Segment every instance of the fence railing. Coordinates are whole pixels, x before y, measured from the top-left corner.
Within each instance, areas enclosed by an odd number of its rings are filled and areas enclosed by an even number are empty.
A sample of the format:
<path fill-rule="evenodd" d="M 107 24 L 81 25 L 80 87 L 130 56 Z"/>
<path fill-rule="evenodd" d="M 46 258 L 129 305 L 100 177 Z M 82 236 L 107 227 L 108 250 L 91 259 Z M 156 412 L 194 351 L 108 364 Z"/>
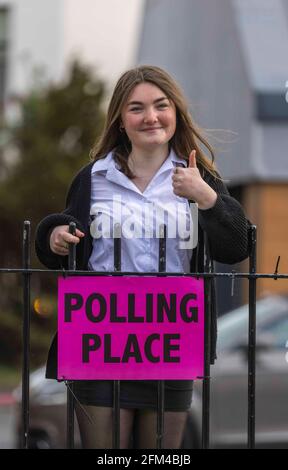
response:
<path fill-rule="evenodd" d="M 249 257 L 249 273 L 238 273 L 234 271 L 222 273 L 214 273 L 211 269 L 211 264 L 207 263 L 203 273 L 166 273 L 166 227 L 162 225 L 159 241 L 159 272 L 137 273 L 137 276 L 188 276 L 206 279 L 205 306 L 204 368 L 202 402 L 202 449 L 210 448 L 210 351 L 211 317 L 210 304 L 211 284 L 212 278 L 231 278 L 232 284 L 236 278 L 246 278 L 249 283 L 249 316 L 248 339 L 248 364 L 247 379 L 248 391 L 247 395 L 248 405 L 247 428 L 247 447 L 251 449 L 255 448 L 255 364 L 256 342 L 256 285 L 258 279 L 288 279 L 288 274 L 278 274 L 279 257 L 274 273 L 269 274 L 257 273 L 256 266 L 256 250 L 257 246 L 256 233 L 256 225 L 251 225 L 249 233 L 250 252 Z M 30 363 L 30 322 L 31 300 L 31 278 L 32 274 L 52 273 L 63 276 L 63 270 L 59 269 L 52 270 L 31 268 L 31 229 L 29 221 L 25 221 L 23 228 L 22 269 L 0 268 L 0 274 L 21 274 L 23 279 L 23 311 L 22 334 L 23 348 L 22 371 L 22 385 L 21 444 L 23 448 L 29 448 L 29 385 Z M 121 272 L 121 238 L 119 234 L 122 228 L 115 225 L 114 232 L 119 235 L 114 239 L 114 271 L 107 273 L 76 270 L 76 245 L 70 243 L 68 269 L 64 271 L 65 276 L 104 276 L 116 276 L 135 275 L 135 272 Z M 113 380 L 113 448 L 118 449 L 120 445 L 120 380 Z M 74 448 L 74 402 L 73 381 L 66 381 L 67 389 L 67 448 Z M 159 379 L 158 384 L 157 433 L 157 448 L 161 450 L 164 427 L 164 381 Z M 76 226 L 71 222 L 69 229 L 71 233 L 75 233 Z"/>

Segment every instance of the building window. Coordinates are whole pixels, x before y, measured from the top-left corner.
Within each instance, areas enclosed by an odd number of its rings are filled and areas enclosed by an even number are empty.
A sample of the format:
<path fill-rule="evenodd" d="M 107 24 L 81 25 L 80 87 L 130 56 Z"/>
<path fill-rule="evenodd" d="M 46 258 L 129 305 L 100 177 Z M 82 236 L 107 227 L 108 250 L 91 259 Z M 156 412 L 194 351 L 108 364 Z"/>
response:
<path fill-rule="evenodd" d="M 3 108 L 5 88 L 6 83 L 7 61 L 8 36 L 8 10 L 5 8 L 0 8 L 0 113 L 3 113 Z"/>

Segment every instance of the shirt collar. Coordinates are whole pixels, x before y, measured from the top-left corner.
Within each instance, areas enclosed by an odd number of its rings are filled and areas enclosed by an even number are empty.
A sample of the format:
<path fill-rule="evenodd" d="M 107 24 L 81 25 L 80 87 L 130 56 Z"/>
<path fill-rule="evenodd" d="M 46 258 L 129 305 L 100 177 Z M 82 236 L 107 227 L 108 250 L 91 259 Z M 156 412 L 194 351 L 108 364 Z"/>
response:
<path fill-rule="evenodd" d="M 107 155 L 106 157 L 100 159 L 95 162 L 92 168 L 92 174 L 96 172 L 98 172 L 107 171 L 111 165 L 115 166 L 116 167 L 118 166 L 115 161 L 113 157 L 113 151 L 110 151 Z M 166 170 L 171 169 L 177 166 L 180 166 L 187 167 L 187 162 L 185 159 L 178 157 L 173 149 L 171 149 L 170 153 L 165 161 L 162 166 L 162 170 Z"/>
<path fill-rule="evenodd" d="M 115 162 L 113 158 L 113 151 L 110 151 L 107 155 L 107 156 L 96 161 L 93 166 L 91 172 L 93 173 L 91 174 L 98 172 L 107 171 L 110 165 L 113 164 L 115 165 Z"/>
<path fill-rule="evenodd" d="M 173 149 L 172 148 L 168 157 L 168 159 L 171 158 L 172 165 L 175 167 L 176 166 L 180 166 L 187 167 L 188 163 L 184 158 L 181 158 L 177 156 Z"/>

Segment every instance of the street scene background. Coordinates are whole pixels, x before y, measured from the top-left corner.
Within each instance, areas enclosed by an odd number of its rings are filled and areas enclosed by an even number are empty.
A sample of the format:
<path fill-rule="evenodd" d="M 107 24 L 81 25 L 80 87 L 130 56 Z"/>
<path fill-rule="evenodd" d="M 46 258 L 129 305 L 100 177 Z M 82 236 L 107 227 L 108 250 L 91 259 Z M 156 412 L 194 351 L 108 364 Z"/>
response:
<path fill-rule="evenodd" d="M 0 0 L 0 245 L 0 268 L 20 268 L 22 264 L 22 233 L 24 220 L 30 220 L 33 240 L 37 224 L 45 215 L 63 210 L 67 190 L 73 177 L 89 160 L 89 153 L 103 127 L 109 98 L 119 76 L 126 70 L 140 64 L 153 64 L 164 68 L 181 84 L 190 106 L 191 113 L 204 131 L 216 154 L 216 164 L 230 192 L 242 205 L 249 220 L 257 226 L 257 272 L 268 273 L 288 273 L 287 243 L 288 215 L 286 200 L 288 196 L 288 0 L 154 0 L 59 0 L 40 2 L 36 0 Z M 217 303 L 219 314 L 219 359 L 212 369 L 211 438 L 214 447 L 245 447 L 247 432 L 247 383 L 248 281 L 238 279 L 231 286 L 231 280 L 217 279 Z M 259 447 L 288 447 L 288 418 L 286 400 L 288 389 L 288 280 L 257 280 L 257 351 L 256 442 Z M 36 374 L 31 382 L 33 443 L 37 449 L 63 445 L 60 438 L 64 427 L 58 422 L 50 436 L 51 424 L 46 416 L 61 415 L 65 402 L 65 391 L 45 382 L 43 370 L 49 345 L 57 324 L 57 280 L 52 274 L 47 273 L 31 277 L 31 370 Z M 0 448 L 18 448 L 21 422 L 19 414 L 22 350 L 22 322 L 23 308 L 21 275 L 0 273 Z M 195 437 L 194 446 L 199 445 L 201 406 L 200 382 L 196 388 L 191 414 L 191 428 Z M 248 272 L 248 261 L 232 266 L 216 264 L 217 272 Z M 41 267 L 33 250 L 31 263 L 33 267 Z"/>

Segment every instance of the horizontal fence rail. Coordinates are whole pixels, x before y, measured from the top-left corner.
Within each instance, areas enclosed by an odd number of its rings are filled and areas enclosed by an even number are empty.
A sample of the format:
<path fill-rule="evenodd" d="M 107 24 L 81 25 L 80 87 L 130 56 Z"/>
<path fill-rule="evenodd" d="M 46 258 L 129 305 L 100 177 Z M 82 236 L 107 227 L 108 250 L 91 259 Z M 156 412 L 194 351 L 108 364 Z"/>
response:
<path fill-rule="evenodd" d="M 204 272 L 186 273 L 165 272 L 166 268 L 166 229 L 163 225 L 159 240 L 159 271 L 140 273 L 121 271 L 121 237 L 114 238 L 114 272 L 101 272 L 76 270 L 76 245 L 70 244 L 69 249 L 68 270 L 54 269 L 37 269 L 31 268 L 31 230 L 29 221 L 25 221 L 23 227 L 22 252 L 22 268 L 0 268 L 0 274 L 21 274 L 23 287 L 23 309 L 22 332 L 23 351 L 22 368 L 22 403 L 21 444 L 26 450 L 29 446 L 29 385 L 30 363 L 30 322 L 31 300 L 31 275 L 36 274 L 54 273 L 58 275 L 71 276 L 154 276 L 189 276 L 205 279 L 205 354 L 203 385 L 202 408 L 202 448 L 209 448 L 210 437 L 210 337 L 211 311 L 209 307 L 211 303 L 211 282 L 213 278 L 230 278 L 233 293 L 235 279 L 246 278 L 249 283 L 249 317 L 248 340 L 248 386 L 247 447 L 251 449 L 255 448 L 255 380 L 256 326 L 256 285 L 258 279 L 288 279 L 288 274 L 278 274 L 279 256 L 274 273 L 257 273 L 256 266 L 256 226 L 251 226 L 249 235 L 250 239 L 249 273 L 239 273 L 234 271 L 222 273 L 212 273 L 211 264 L 206 263 Z M 119 380 L 113 380 L 113 448 L 120 449 L 120 389 L 121 385 Z M 66 380 L 67 390 L 67 448 L 74 448 L 74 403 L 73 382 Z M 165 424 L 164 419 L 164 380 L 158 380 L 158 398 L 156 444 L 157 448 L 161 450 Z M 70 233 L 75 233 L 76 225 L 72 223 L 69 227 Z M 121 227 L 115 224 L 114 233 L 121 233 Z"/>
<path fill-rule="evenodd" d="M 275 280 L 288 279 L 288 273 L 281 274 L 267 273 L 240 273 L 236 272 L 214 273 L 191 272 L 187 273 L 172 272 L 166 273 L 157 272 L 153 271 L 154 272 L 137 273 L 129 271 L 113 272 L 87 271 L 81 270 L 76 270 L 50 269 L 24 268 L 0 268 L 0 274 L 37 274 L 35 273 L 43 274 L 52 273 L 68 276 L 95 276 L 112 275 L 116 277 L 119 276 L 135 276 L 139 277 L 144 276 L 161 276 L 165 277 L 170 276 L 185 277 L 214 278 L 230 278 L 231 280 L 239 278 L 252 279 L 273 279 Z"/>

